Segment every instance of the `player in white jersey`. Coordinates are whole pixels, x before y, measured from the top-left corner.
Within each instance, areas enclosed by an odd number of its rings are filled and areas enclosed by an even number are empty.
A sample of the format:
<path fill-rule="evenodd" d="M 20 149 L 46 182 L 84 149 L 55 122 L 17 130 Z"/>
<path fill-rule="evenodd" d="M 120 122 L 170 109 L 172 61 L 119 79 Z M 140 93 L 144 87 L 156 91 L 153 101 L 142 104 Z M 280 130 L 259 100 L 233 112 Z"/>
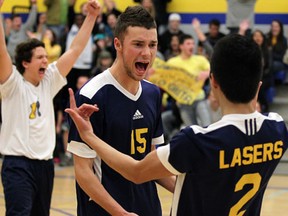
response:
<path fill-rule="evenodd" d="M 86 141 L 108 165 L 128 179 L 134 182 L 139 183 L 175 174 L 177 179 L 171 215 L 176 216 L 195 215 L 199 216 L 226 215 L 233 216 L 237 215 L 254 216 L 260 215 L 262 200 L 268 181 L 288 146 L 288 135 L 286 126 L 281 116 L 275 113 L 268 113 L 264 115 L 256 111 L 257 94 L 261 85 L 262 69 L 262 56 L 257 44 L 249 38 L 235 34 L 227 36 L 217 42 L 211 61 L 211 69 L 210 76 L 211 88 L 220 105 L 223 115 L 221 120 L 205 128 L 198 126 L 187 127 L 174 137 L 168 145 L 161 147 L 147 155 L 143 160 L 137 161 L 120 153 L 94 135 L 89 119 L 91 112 L 99 110 L 96 106 L 86 105 L 77 109 L 72 92 L 70 99 L 71 109 L 66 109 L 76 124 L 82 139 Z"/>
<path fill-rule="evenodd" d="M 6 47 L 2 19 L 0 21 L 0 91 L 2 98 L 2 124 L 0 138 L 0 152 L 4 157 L 1 174 L 5 198 L 6 216 L 14 215 L 39 215 L 44 216 L 49 215 L 54 175 L 54 166 L 52 158 L 53 151 L 55 147 L 55 127 L 53 105 L 53 98 L 57 93 L 66 83 L 66 77 L 73 65 L 85 46 L 100 10 L 100 4 L 95 0 L 89 0 L 87 8 L 89 12 L 81 29 L 75 38 L 69 50 L 62 55 L 56 62 L 48 65 L 47 54 L 45 48 L 44 43 L 36 39 L 31 39 L 18 45 L 16 49 L 15 66 L 12 63 Z M 2 6 L 5 0 L 0 0 L 0 9 Z"/>

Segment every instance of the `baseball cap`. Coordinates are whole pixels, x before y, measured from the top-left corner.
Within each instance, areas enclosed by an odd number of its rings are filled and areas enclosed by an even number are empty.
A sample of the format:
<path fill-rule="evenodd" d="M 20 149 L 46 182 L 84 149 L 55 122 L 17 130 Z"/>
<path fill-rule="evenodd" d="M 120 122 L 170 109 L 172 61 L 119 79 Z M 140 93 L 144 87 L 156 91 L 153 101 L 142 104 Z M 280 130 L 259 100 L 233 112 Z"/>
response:
<path fill-rule="evenodd" d="M 181 21 L 181 16 L 177 13 L 172 13 L 169 15 L 169 19 L 167 20 L 171 21 L 173 20 L 176 21 Z"/>

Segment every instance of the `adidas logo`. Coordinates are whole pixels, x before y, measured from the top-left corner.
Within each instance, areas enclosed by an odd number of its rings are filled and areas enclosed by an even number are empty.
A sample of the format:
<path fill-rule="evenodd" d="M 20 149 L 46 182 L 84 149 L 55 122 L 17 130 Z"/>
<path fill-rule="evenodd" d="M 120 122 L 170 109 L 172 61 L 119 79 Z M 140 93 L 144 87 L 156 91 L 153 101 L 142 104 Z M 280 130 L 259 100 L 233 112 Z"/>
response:
<path fill-rule="evenodd" d="M 135 114 L 133 116 L 133 120 L 144 118 L 144 117 L 140 112 L 139 110 L 136 110 Z"/>

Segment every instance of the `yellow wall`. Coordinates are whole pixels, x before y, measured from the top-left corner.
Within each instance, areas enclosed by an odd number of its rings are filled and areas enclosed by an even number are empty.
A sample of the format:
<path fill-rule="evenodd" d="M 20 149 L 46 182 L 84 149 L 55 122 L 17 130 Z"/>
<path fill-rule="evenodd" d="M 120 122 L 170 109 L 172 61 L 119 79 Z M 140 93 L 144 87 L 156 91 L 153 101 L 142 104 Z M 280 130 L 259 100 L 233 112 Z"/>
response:
<path fill-rule="evenodd" d="M 191 13 L 224 13 L 227 7 L 226 4 L 226 0 L 172 0 L 168 5 L 168 12 Z M 256 4 L 255 11 L 257 13 L 288 13 L 288 0 L 258 0 Z M 13 5 L 18 5 L 29 6 L 29 0 L 5 0 L 2 8 L 2 12 L 6 13 L 10 13 Z M 135 5 L 134 0 L 115 0 L 118 8 L 122 11 L 129 5 Z M 37 0 L 37 4 L 39 8 L 39 12 L 42 12 L 46 10 L 42 0 Z M 79 12 L 79 8 L 82 3 L 88 0 L 76 0 L 75 10 Z M 103 0 L 98 0 L 102 3 Z"/>
<path fill-rule="evenodd" d="M 226 0 L 172 0 L 172 1 L 168 6 L 168 11 L 173 11 L 181 13 L 211 13 L 209 12 L 223 13 L 226 11 L 227 7 Z M 288 1 L 286 0 L 257 0 L 255 7 L 255 12 L 258 13 L 288 13 Z"/>

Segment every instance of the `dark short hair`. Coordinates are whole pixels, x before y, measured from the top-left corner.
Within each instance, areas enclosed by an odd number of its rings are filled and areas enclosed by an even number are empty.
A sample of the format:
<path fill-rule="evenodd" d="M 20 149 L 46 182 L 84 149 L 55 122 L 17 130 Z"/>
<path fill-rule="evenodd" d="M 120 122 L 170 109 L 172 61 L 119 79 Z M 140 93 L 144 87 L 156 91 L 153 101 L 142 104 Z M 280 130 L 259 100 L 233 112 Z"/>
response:
<path fill-rule="evenodd" d="M 220 21 L 217 19 L 213 19 L 209 21 L 209 27 L 212 25 L 218 26 L 219 28 L 220 24 Z"/>
<path fill-rule="evenodd" d="M 147 29 L 150 29 L 157 28 L 156 22 L 149 12 L 143 7 L 139 5 L 136 6 L 128 7 L 127 7 L 125 11 L 121 14 L 118 16 L 116 27 L 115 25 L 114 36 L 116 37 L 121 41 L 123 41 L 124 37 L 124 33 L 125 33 L 128 27 L 143 27 Z"/>
<path fill-rule="evenodd" d="M 193 39 L 192 35 L 186 34 L 181 34 L 179 37 L 179 44 L 183 45 L 182 44 L 186 41 L 184 40 L 191 39 L 193 40 Z"/>
<path fill-rule="evenodd" d="M 15 20 L 14 19 L 19 17 L 22 18 L 20 14 L 12 13 L 10 17 L 11 20 Z"/>
<path fill-rule="evenodd" d="M 42 47 L 45 48 L 45 46 L 43 42 L 37 39 L 30 39 L 17 45 L 15 52 L 15 64 L 18 71 L 22 74 L 24 73 L 25 69 L 22 64 L 23 61 L 30 62 L 33 54 L 33 50 L 38 47 Z"/>
<path fill-rule="evenodd" d="M 250 38 L 236 34 L 231 34 L 220 39 L 215 46 L 213 54 L 211 60 L 211 72 L 218 83 L 223 93 L 230 102 L 237 103 L 247 103 L 253 99 L 257 93 L 258 85 L 261 79 L 262 75 L 262 58 L 260 49 L 258 45 Z"/>

